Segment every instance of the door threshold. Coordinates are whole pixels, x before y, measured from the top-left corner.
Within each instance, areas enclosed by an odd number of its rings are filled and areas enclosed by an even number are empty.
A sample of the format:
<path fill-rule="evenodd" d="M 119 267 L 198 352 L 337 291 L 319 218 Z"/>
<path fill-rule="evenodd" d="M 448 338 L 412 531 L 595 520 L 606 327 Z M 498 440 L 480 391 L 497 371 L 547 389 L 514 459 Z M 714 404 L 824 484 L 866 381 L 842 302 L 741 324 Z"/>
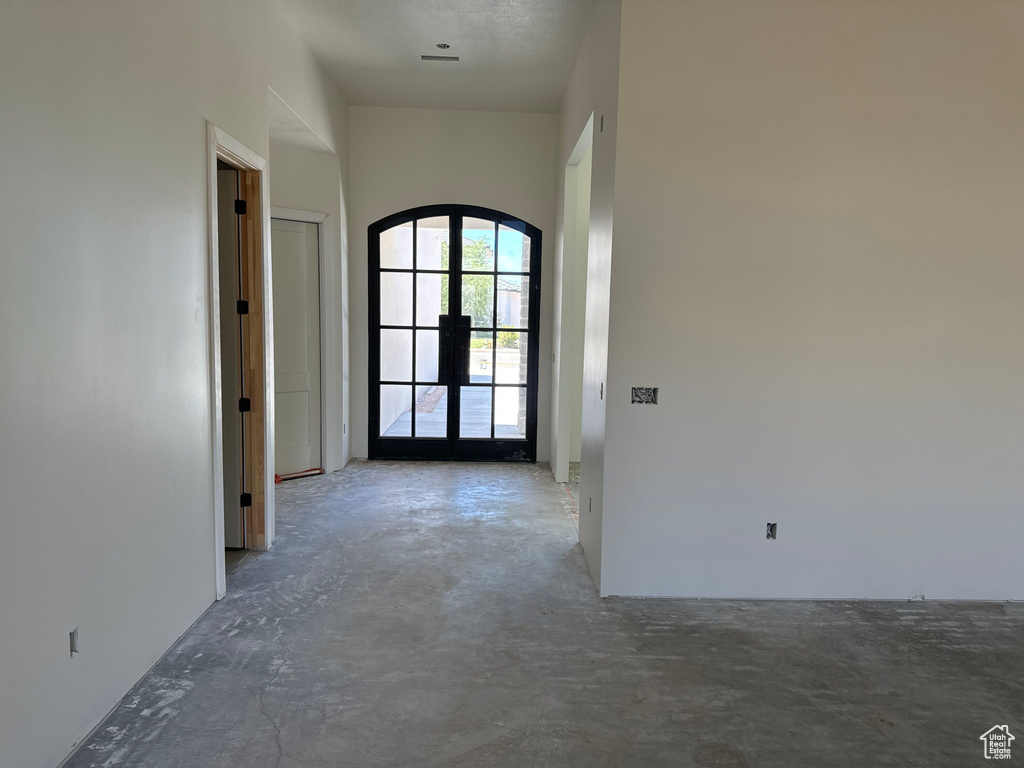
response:
<path fill-rule="evenodd" d="M 289 480 L 325 474 L 325 470 L 322 468 L 315 468 L 298 472 L 283 474 L 275 474 L 275 484 L 279 484 L 282 482 Z"/>

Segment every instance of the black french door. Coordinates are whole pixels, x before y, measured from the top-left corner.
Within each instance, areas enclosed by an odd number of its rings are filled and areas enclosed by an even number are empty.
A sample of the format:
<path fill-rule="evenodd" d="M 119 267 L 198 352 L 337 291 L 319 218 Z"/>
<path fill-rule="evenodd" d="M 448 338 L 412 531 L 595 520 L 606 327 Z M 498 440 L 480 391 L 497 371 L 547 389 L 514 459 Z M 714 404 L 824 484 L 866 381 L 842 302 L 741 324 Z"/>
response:
<path fill-rule="evenodd" d="M 541 231 L 519 219 L 490 209 L 461 205 L 436 205 L 400 212 L 369 226 L 369 458 L 536 461 Z"/>

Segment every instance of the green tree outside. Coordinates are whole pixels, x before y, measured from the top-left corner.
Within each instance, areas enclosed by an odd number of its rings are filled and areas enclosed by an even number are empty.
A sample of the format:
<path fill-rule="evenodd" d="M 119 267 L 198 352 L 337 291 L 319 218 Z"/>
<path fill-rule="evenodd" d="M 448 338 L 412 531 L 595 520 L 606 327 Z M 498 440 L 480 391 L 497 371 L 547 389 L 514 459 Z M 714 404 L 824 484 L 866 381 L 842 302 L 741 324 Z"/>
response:
<path fill-rule="evenodd" d="M 469 314 L 473 319 L 471 324 L 475 327 L 492 327 L 494 306 L 494 278 L 488 275 L 463 275 L 461 314 Z M 494 254 L 484 237 L 477 240 L 465 240 L 462 248 L 463 270 L 493 270 Z M 448 307 L 451 314 L 459 314 L 459 308 L 449 307 L 449 280 L 445 279 L 442 283 L 442 307 Z M 447 266 L 449 262 L 449 247 L 446 241 L 442 246 L 442 264 Z"/>

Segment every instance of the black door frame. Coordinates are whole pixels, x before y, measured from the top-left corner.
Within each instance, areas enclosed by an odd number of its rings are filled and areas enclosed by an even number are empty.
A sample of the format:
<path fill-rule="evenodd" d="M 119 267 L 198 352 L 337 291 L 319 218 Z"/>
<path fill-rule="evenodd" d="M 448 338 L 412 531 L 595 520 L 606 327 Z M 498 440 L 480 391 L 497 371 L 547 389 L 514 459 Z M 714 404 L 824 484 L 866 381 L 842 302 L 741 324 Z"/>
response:
<path fill-rule="evenodd" d="M 369 415 L 368 456 L 372 459 L 390 459 L 536 462 L 538 408 L 540 292 L 541 272 L 541 230 L 516 217 L 493 209 L 461 204 L 424 206 L 395 213 L 368 226 L 368 278 L 369 302 L 368 349 Z M 451 335 L 446 342 L 439 320 L 440 358 L 449 362 L 448 373 L 439 370 L 438 381 L 423 383 L 447 385 L 448 405 L 447 437 L 380 437 L 380 234 L 398 225 L 432 217 L 449 217 L 449 315 Z M 527 340 L 526 420 L 525 439 L 491 438 L 463 438 L 458 435 L 462 384 L 468 384 L 468 340 L 459 322 L 462 299 L 462 222 L 465 217 L 485 219 L 521 232 L 530 238 L 529 303 L 526 333 Z M 414 257 L 412 273 L 415 293 L 417 263 Z M 411 328 L 415 342 L 417 320 L 414 313 Z M 498 273 L 498 253 L 494 253 L 494 273 Z M 417 382 L 408 382 L 413 389 L 414 406 Z M 492 369 L 492 414 L 495 394 Z M 415 380 L 416 365 L 414 356 L 412 376 Z M 414 254 L 417 239 L 413 236 Z"/>

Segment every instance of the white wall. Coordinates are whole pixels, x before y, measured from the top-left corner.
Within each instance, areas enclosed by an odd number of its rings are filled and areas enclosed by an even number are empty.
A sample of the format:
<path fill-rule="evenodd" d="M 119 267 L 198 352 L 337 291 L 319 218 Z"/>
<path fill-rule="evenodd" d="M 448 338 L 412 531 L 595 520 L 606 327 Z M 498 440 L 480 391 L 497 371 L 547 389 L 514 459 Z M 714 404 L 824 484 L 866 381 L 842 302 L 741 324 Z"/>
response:
<path fill-rule="evenodd" d="M 348 436 L 345 427 L 345 393 L 343 386 L 346 370 L 347 349 L 342 344 L 342 322 L 347 306 L 347 285 L 342 282 L 343 265 L 347 258 L 347 225 L 342 198 L 342 163 L 347 162 L 347 152 L 339 156 L 316 152 L 271 141 L 269 166 L 271 206 L 276 207 L 328 214 L 329 218 L 323 223 L 323 252 L 321 256 L 321 294 L 325 299 L 321 312 L 323 321 L 321 327 L 326 354 L 321 361 L 325 408 L 322 413 L 324 450 L 323 465 L 328 472 L 342 468 L 348 462 Z M 348 138 L 339 130 L 341 142 Z"/>
<path fill-rule="evenodd" d="M 277 8 L 270 0 L 45 2 L 17 0 L 4 3 L 0 28 L 0 297 L 0 584 L 0 763 L 21 768 L 53 768 L 210 603 L 215 597 L 207 232 L 207 118 L 264 157 L 268 156 L 267 89 L 272 86 L 334 148 L 343 147 L 346 108 Z M 68 631 L 80 627 L 82 653 L 69 660 Z"/>
<path fill-rule="evenodd" d="M 350 108 L 351 189 L 351 287 L 352 371 L 352 453 L 359 458 L 367 456 L 367 226 L 387 215 L 418 206 L 442 203 L 472 204 L 496 209 L 520 218 L 542 230 L 542 285 L 539 410 L 538 436 L 549 434 L 551 355 L 551 285 L 549 276 L 553 251 L 557 119 L 556 115 L 364 107 Z M 538 438 L 538 460 L 547 462 L 549 444 Z"/>
<path fill-rule="evenodd" d="M 886 598 L 1024 598 L 1024 562 L 1019 551 L 1024 529 L 1024 300 L 1024 214 L 1024 94 L 1022 90 L 1024 5 L 983 0 L 903 0 L 897 3 L 801 0 L 690 0 L 679 2 L 625 0 L 622 17 L 620 110 L 611 301 L 602 590 L 604 594 Z M 658 407 L 630 406 L 630 385 L 661 386 Z M 779 540 L 765 541 L 767 521 L 779 522 Z"/>
<path fill-rule="evenodd" d="M 589 227 L 592 169 L 593 119 L 592 115 L 567 160 L 562 181 L 563 203 L 559 216 L 563 236 L 556 245 L 554 302 L 555 334 L 553 341 L 555 364 L 552 369 L 552 398 L 551 467 L 556 482 L 569 482 L 569 462 L 580 462 L 582 447 L 582 422 L 583 366 L 586 316 L 587 251 L 589 243 Z"/>
<path fill-rule="evenodd" d="M 574 286 L 572 308 L 573 321 L 572 336 L 575 348 L 570 367 L 572 395 L 569 439 L 570 443 L 569 459 L 572 463 L 581 461 L 582 451 L 583 348 L 586 336 L 586 288 L 588 269 L 587 248 L 589 244 L 590 193 L 592 178 L 592 146 L 588 146 L 585 155 L 576 168 L 574 181 L 577 185 L 575 219 L 576 238 L 572 268 Z"/>
<path fill-rule="evenodd" d="M 612 251 L 612 218 L 615 184 L 616 126 L 618 102 L 619 32 L 621 5 L 620 0 L 598 0 L 595 10 L 566 91 L 559 119 L 559 146 L 556 172 L 559 184 L 555 199 L 565 201 L 565 167 L 590 117 L 594 116 L 590 218 L 588 238 L 588 268 L 584 357 L 580 500 L 580 541 L 596 583 L 601 586 L 602 521 L 605 480 L 604 468 L 605 402 L 600 395 L 607 369 L 609 289 Z M 570 273 L 562 274 L 562 260 L 564 207 L 559 205 L 554 237 L 556 252 L 552 291 L 557 298 L 553 314 L 552 332 L 556 340 L 563 337 L 561 322 L 574 322 L 573 310 L 561 306 L 562 279 L 571 279 Z M 551 433 L 553 454 L 559 451 L 567 457 L 569 445 L 559 445 L 556 421 Z M 563 389 L 558 375 L 552 377 L 552 391 Z M 568 352 L 558 349 L 554 371 L 559 372 L 561 356 Z"/>
<path fill-rule="evenodd" d="M 578 335 L 580 287 L 576 278 L 577 254 L 586 250 L 586 244 L 581 241 L 589 234 L 589 171 L 586 189 L 586 210 L 587 232 L 582 231 L 579 225 L 584 203 L 581 199 L 580 166 L 586 156 L 592 157 L 593 133 L 593 115 L 591 115 L 569 156 L 561 180 L 562 204 L 556 219 L 560 236 L 555 247 L 556 254 L 553 281 L 553 340 L 551 444 L 551 468 L 555 481 L 563 483 L 569 482 L 569 461 L 580 461 L 580 438 L 572 439 L 571 426 L 581 418 L 583 335 Z M 583 303 L 585 325 L 585 299 Z"/>

